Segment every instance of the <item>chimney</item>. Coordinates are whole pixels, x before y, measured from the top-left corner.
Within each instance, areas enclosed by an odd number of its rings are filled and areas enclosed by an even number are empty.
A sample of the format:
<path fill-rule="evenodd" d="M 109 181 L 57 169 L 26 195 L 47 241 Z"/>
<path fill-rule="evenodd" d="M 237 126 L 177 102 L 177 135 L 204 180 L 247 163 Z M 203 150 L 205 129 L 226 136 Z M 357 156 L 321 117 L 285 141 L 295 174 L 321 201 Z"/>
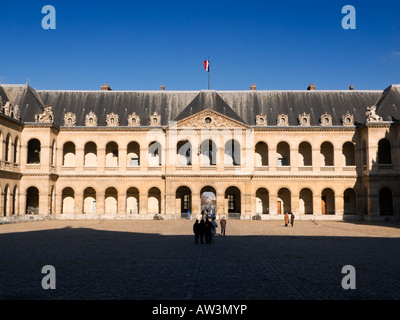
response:
<path fill-rule="evenodd" d="M 254 84 L 253 83 L 250 87 L 250 88 L 251 91 L 255 91 L 256 89 L 256 85 Z"/>
<path fill-rule="evenodd" d="M 108 84 L 105 84 L 101 86 L 101 90 L 104 91 L 112 91 L 112 90 Z"/>
<path fill-rule="evenodd" d="M 316 90 L 316 86 L 314 84 L 310 84 L 308 88 L 307 89 L 307 90 L 312 91 Z"/>
<path fill-rule="evenodd" d="M 349 89 L 352 90 L 354 90 L 354 86 L 352 85 L 350 85 Z"/>
<path fill-rule="evenodd" d="M 165 85 L 161 85 L 161 91 L 165 91 Z"/>

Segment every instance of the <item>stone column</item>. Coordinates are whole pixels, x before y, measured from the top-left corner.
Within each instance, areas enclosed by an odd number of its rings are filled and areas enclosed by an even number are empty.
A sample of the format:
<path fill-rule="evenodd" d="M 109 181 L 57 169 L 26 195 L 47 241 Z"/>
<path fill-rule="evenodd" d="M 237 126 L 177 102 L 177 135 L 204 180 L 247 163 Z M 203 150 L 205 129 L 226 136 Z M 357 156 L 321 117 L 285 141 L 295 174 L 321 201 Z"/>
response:
<path fill-rule="evenodd" d="M 103 192 L 99 193 L 96 194 L 96 215 L 104 215 L 105 211 L 105 195 L 104 190 Z"/>
<path fill-rule="evenodd" d="M 98 171 L 104 171 L 105 169 L 105 161 L 106 155 L 105 151 L 106 151 L 104 147 L 98 147 L 97 150 L 97 165 Z M 97 209 L 97 205 L 96 203 L 96 207 Z"/>
<path fill-rule="evenodd" d="M 149 195 L 140 193 L 139 196 L 139 214 L 142 215 L 146 215 L 148 212 L 147 207 L 148 209 L 148 196 Z"/>
<path fill-rule="evenodd" d="M 345 166 L 345 158 L 343 154 L 342 153 L 342 148 L 338 148 L 334 147 L 334 161 L 335 171 L 338 172 L 342 171 Z"/>
<path fill-rule="evenodd" d="M 295 215 L 298 214 L 299 210 L 299 194 L 295 193 L 291 193 L 291 213 L 292 211 Z"/>
<path fill-rule="evenodd" d="M 200 214 L 201 214 L 200 209 L 201 209 L 201 205 L 200 194 L 198 193 L 193 193 L 192 196 L 192 215 L 196 216 Z"/>
<path fill-rule="evenodd" d="M 313 214 L 316 216 L 321 216 L 322 212 L 321 205 L 321 200 L 322 202 L 321 195 L 319 194 L 313 194 Z"/>
<path fill-rule="evenodd" d="M 83 213 L 83 194 L 81 193 L 75 193 L 74 196 L 74 213 L 77 215 L 79 215 Z"/>
<path fill-rule="evenodd" d="M 118 167 L 119 167 L 118 171 L 123 172 L 127 171 L 126 170 L 127 164 L 127 150 L 126 146 L 119 148 L 118 159 Z"/>
<path fill-rule="evenodd" d="M 117 199 L 118 203 L 117 212 L 118 215 L 125 215 L 126 213 L 126 194 L 124 193 L 118 193 Z"/>
<path fill-rule="evenodd" d="M 312 161 L 313 171 L 320 171 L 321 164 L 321 160 L 320 147 L 316 148 L 317 147 L 312 146 Z"/>
<path fill-rule="evenodd" d="M 277 205 L 277 200 L 278 198 L 276 194 L 270 194 L 269 200 L 269 214 L 272 216 L 277 216 L 278 212 L 276 211 L 278 210 Z"/>
<path fill-rule="evenodd" d="M 225 200 L 224 193 L 218 193 L 217 191 L 216 198 L 216 214 L 221 215 L 226 215 L 227 213 L 225 209 Z"/>
<path fill-rule="evenodd" d="M 84 149 L 82 148 L 77 148 L 76 146 L 76 153 L 75 166 L 75 170 L 78 171 L 83 171 L 84 161 Z"/>
<path fill-rule="evenodd" d="M 343 195 L 335 193 L 335 200 L 334 198 L 335 204 L 335 214 L 343 216 L 344 212 L 344 200 Z"/>
<path fill-rule="evenodd" d="M 297 172 L 298 170 L 299 164 L 298 149 L 296 148 L 290 148 L 290 163 L 291 171 L 293 172 Z"/>
<path fill-rule="evenodd" d="M 147 156 L 148 148 L 146 147 L 147 148 L 140 147 L 140 171 L 147 172 L 148 170 L 148 161 Z M 146 207 L 147 209 L 147 204 Z M 146 211 L 147 213 L 147 210 Z"/>

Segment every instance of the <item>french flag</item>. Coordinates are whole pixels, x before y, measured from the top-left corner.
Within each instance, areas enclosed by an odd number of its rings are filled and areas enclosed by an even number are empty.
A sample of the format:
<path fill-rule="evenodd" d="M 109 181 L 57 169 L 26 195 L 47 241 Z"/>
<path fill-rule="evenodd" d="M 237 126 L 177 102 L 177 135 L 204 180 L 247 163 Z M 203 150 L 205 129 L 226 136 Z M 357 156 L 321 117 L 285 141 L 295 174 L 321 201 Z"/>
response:
<path fill-rule="evenodd" d="M 210 69 L 210 64 L 209 60 L 205 60 L 203 64 L 204 66 L 204 71 L 205 69 L 208 73 L 210 71 L 209 67 Z"/>

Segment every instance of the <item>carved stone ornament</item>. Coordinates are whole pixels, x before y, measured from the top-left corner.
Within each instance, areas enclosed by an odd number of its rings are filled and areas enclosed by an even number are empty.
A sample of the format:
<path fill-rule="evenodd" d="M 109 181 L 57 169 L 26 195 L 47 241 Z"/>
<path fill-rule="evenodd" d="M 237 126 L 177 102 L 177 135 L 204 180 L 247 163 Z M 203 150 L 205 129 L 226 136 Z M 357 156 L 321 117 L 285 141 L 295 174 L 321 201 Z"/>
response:
<path fill-rule="evenodd" d="M 9 101 L 7 102 L 6 103 L 4 107 L 4 114 L 7 116 L 11 117 L 12 111 L 12 106 L 10 102 Z"/>
<path fill-rule="evenodd" d="M 267 126 L 267 116 L 264 114 L 258 114 L 256 117 L 256 125 L 259 126 Z"/>
<path fill-rule="evenodd" d="M 140 126 L 140 118 L 134 111 L 132 114 L 128 116 L 128 126 Z"/>
<path fill-rule="evenodd" d="M 330 114 L 326 113 L 322 115 L 321 116 L 320 120 L 321 126 L 332 126 L 332 118 Z"/>
<path fill-rule="evenodd" d="M 279 116 L 278 114 L 277 121 L 277 126 L 287 126 L 289 125 L 288 120 L 288 115 L 284 114 L 280 114 Z"/>
<path fill-rule="evenodd" d="M 76 124 L 76 115 L 74 113 L 70 112 L 69 112 L 64 115 L 64 126 L 75 126 Z"/>
<path fill-rule="evenodd" d="M 19 121 L 20 119 L 20 110 L 18 106 L 19 105 L 16 105 L 13 110 L 13 118 Z"/>
<path fill-rule="evenodd" d="M 346 114 L 342 116 L 342 122 L 343 126 L 353 126 L 354 124 L 354 116 L 347 111 L 347 113 Z"/>
<path fill-rule="evenodd" d="M 45 106 L 44 112 L 40 114 L 36 114 L 35 116 L 35 120 L 36 122 L 45 123 L 53 123 L 54 119 L 53 113 L 52 110 L 52 106 Z"/>
<path fill-rule="evenodd" d="M 376 114 L 376 106 L 371 106 L 367 108 L 367 112 L 365 113 L 366 117 L 366 122 L 381 122 L 383 118 Z"/>
<path fill-rule="evenodd" d="M 107 126 L 118 126 L 119 124 L 119 116 L 117 114 L 113 113 L 106 115 L 106 122 Z"/>
<path fill-rule="evenodd" d="M 97 126 L 97 118 L 96 114 L 92 111 L 90 113 L 86 115 L 85 122 L 85 126 Z"/>
<path fill-rule="evenodd" d="M 156 112 L 154 112 L 153 115 L 151 115 L 149 119 L 150 125 L 151 126 L 160 126 L 161 124 L 161 116 Z"/>
<path fill-rule="evenodd" d="M 300 126 L 310 126 L 310 114 L 302 113 L 304 114 L 299 114 L 299 122 Z"/>

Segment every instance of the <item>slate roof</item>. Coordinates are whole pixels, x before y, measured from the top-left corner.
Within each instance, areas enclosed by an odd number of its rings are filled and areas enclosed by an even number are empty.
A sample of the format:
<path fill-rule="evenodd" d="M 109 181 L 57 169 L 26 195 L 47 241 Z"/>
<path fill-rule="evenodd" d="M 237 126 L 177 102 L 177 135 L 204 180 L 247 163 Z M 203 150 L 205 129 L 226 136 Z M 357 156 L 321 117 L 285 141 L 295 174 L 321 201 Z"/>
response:
<path fill-rule="evenodd" d="M 42 113 L 44 109 L 44 105 L 36 90 L 27 85 L 0 85 L 0 94 L 4 102 L 10 101 L 14 107 L 17 104 L 20 110 L 21 121 L 26 122 L 33 122 L 36 120 L 34 118 L 35 114 Z"/>
<path fill-rule="evenodd" d="M 384 121 L 400 121 L 400 85 L 392 85 L 385 89 L 381 97 L 377 103 L 377 108 L 376 113 L 383 118 Z"/>
<path fill-rule="evenodd" d="M 113 112 L 119 115 L 119 126 L 128 126 L 127 117 L 134 112 L 140 117 L 142 126 L 149 126 L 149 117 L 156 111 L 161 115 L 161 125 L 166 126 L 172 121 L 180 120 L 206 109 L 214 110 L 236 120 L 251 126 L 256 125 L 256 116 L 261 113 L 267 114 L 267 126 L 276 126 L 276 120 L 279 114 L 287 114 L 290 126 L 297 126 L 299 115 L 305 113 L 310 114 L 311 126 L 320 126 L 320 116 L 326 112 L 331 115 L 334 126 L 342 126 L 342 116 L 349 111 L 354 117 L 356 125 L 365 123 L 365 113 L 368 106 L 377 105 L 377 114 L 382 116 L 384 120 L 395 121 L 400 120 L 400 85 L 392 85 L 384 90 L 310 91 L 213 91 L 60 91 L 36 90 L 26 85 L 0 85 L 0 94 L 4 102 L 10 100 L 14 105 L 18 104 L 21 111 L 21 121 L 26 122 L 34 122 L 34 115 L 43 111 L 45 105 L 52 105 L 56 125 L 63 126 L 64 114 L 68 112 L 75 113 L 77 118 L 76 126 L 85 126 L 85 117 L 91 110 L 98 116 L 98 126 L 106 126 L 106 115 Z"/>

